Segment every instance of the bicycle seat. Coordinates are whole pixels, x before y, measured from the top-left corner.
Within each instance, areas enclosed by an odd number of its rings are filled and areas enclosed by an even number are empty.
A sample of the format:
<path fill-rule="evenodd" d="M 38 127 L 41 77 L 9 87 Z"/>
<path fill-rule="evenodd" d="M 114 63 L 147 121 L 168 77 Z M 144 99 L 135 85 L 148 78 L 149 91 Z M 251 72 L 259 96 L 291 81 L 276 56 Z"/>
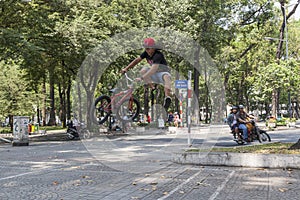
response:
<path fill-rule="evenodd" d="M 120 90 L 118 88 L 114 88 L 110 90 L 109 89 L 109 93 L 116 93 Z"/>

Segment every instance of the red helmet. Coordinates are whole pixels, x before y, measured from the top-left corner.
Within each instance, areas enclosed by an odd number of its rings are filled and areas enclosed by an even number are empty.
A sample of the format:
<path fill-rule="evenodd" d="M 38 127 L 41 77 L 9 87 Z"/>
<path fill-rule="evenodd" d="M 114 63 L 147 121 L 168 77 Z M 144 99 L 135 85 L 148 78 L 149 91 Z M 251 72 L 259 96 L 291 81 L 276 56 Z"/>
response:
<path fill-rule="evenodd" d="M 155 48 L 155 40 L 152 38 L 148 38 L 144 39 L 143 47 L 144 46 L 146 48 Z"/>

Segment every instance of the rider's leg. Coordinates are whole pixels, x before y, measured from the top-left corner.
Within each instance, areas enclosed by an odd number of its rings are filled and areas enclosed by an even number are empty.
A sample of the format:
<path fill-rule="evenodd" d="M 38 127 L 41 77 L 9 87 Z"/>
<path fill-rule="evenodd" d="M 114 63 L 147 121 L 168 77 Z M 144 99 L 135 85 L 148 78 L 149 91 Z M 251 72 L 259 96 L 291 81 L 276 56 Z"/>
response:
<path fill-rule="evenodd" d="M 243 130 L 243 137 L 246 142 L 248 141 L 248 132 L 247 128 L 245 124 L 241 124 L 240 123 L 239 128 Z"/>
<path fill-rule="evenodd" d="M 168 109 L 171 103 L 171 74 L 168 72 L 158 72 L 154 74 L 151 77 L 152 82 L 165 85 L 164 86 L 164 88 L 165 98 L 163 106 L 164 107 L 166 112 L 168 113 Z"/>
<path fill-rule="evenodd" d="M 164 91 L 165 95 L 164 106 L 165 110 L 168 111 L 168 109 L 171 103 L 171 76 L 168 74 L 164 74 L 162 78 L 163 78 L 164 84 Z"/>
<path fill-rule="evenodd" d="M 238 140 L 241 140 L 242 139 L 239 133 L 239 130 L 237 124 L 234 129 L 234 131 L 238 138 Z"/>
<path fill-rule="evenodd" d="M 144 78 L 144 80 L 145 84 L 149 85 L 149 86 L 153 91 L 155 88 L 155 87 L 153 83 L 152 82 L 151 77 L 146 77 L 148 78 Z M 143 75 L 148 71 L 151 69 L 148 67 L 144 67 L 140 70 L 140 74 Z"/>
<path fill-rule="evenodd" d="M 171 76 L 170 78 L 169 74 L 165 74 L 163 75 L 164 85 L 164 89 L 165 95 L 166 97 L 170 97 L 171 95 Z"/>

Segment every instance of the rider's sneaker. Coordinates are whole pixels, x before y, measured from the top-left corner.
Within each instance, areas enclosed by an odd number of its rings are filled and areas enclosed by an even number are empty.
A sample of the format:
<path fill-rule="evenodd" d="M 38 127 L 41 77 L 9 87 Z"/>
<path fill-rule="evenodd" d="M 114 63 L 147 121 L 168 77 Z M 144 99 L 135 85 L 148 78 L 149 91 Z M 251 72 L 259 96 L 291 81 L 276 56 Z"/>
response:
<path fill-rule="evenodd" d="M 164 102 L 163 107 L 164 107 L 167 112 L 168 110 L 168 109 L 171 103 L 171 97 L 167 96 L 164 100 Z"/>

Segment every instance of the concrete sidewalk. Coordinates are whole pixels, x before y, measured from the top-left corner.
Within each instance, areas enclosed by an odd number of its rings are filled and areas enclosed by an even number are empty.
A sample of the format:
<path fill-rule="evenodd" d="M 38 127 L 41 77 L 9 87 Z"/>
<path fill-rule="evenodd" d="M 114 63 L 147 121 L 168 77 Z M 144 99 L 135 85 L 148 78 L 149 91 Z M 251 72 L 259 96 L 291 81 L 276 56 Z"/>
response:
<path fill-rule="evenodd" d="M 300 169 L 300 154 L 280 154 L 244 153 L 217 152 L 187 152 L 183 149 L 182 151 L 172 155 L 172 160 L 174 163 L 185 164 L 201 165 L 206 166 L 221 166 L 244 167 L 269 168 L 291 168 Z M 276 130 L 281 132 L 282 131 L 289 131 L 298 130 L 294 127 L 279 126 Z M 274 141 L 272 137 L 275 134 L 270 131 L 269 134 L 271 134 L 272 141 Z M 274 140 L 278 142 L 277 139 Z M 262 124 L 259 125 L 262 127 Z M 260 143 L 256 144 L 253 145 L 257 145 Z"/>
<path fill-rule="evenodd" d="M 300 169 L 300 155 L 284 154 L 265 154 L 243 153 L 239 153 L 217 152 L 213 152 L 205 153 L 186 152 L 182 153 L 177 153 L 172 156 L 172 161 L 179 164 L 188 164 L 208 166 L 223 166 L 244 167 L 267 168 L 289 168 Z"/>
<path fill-rule="evenodd" d="M 182 150 L 182 146 L 175 145 L 174 148 L 179 148 L 175 151 L 174 151 L 170 158 L 174 163 L 185 164 L 201 165 L 222 166 L 250 167 L 267 168 L 295 168 L 300 169 L 300 155 L 274 154 L 262 154 L 240 153 L 213 152 L 205 153 L 198 153 L 186 152 Z M 58 131 L 49 131 L 44 135 L 38 134 L 30 135 L 29 142 L 32 143 L 36 142 L 59 141 L 68 141 L 64 130 L 60 130 Z M 176 134 L 172 133 L 172 134 L 165 129 L 151 129 L 144 132 L 133 132 L 128 134 L 131 138 L 135 135 L 139 137 L 139 139 L 145 136 L 145 140 L 149 139 L 150 135 L 156 136 L 156 139 L 161 138 L 162 142 L 164 137 L 168 136 L 176 137 Z M 127 135 L 110 134 L 106 136 L 111 139 L 125 136 Z M 184 133 L 188 130 L 183 129 L 177 129 Z"/>

